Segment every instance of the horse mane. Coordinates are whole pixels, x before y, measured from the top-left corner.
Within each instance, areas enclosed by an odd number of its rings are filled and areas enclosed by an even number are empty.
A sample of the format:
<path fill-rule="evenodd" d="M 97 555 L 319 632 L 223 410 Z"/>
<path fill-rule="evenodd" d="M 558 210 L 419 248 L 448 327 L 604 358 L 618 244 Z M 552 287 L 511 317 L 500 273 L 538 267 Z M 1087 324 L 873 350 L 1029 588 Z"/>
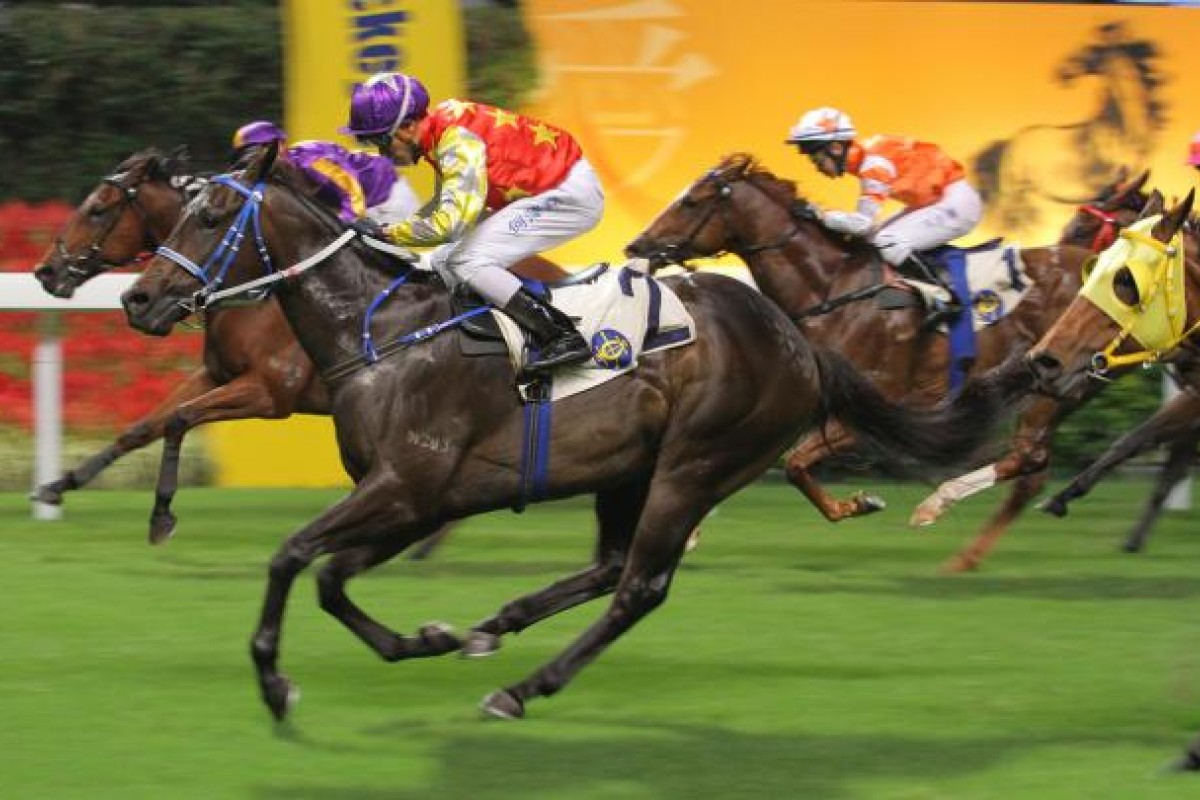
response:
<path fill-rule="evenodd" d="M 319 192 L 320 186 L 309 171 L 285 159 L 275 159 L 266 178 L 269 182 L 287 189 L 311 215 L 316 218 L 333 238 L 343 233 L 347 226 L 338 215 L 337 210 Z M 364 261 L 393 276 L 400 274 L 408 267 L 401 262 L 365 245 L 356 236 L 346 246 L 356 251 Z M 418 270 L 411 270 L 413 279 L 418 282 L 434 274 Z"/>
<path fill-rule="evenodd" d="M 761 190 L 779 204 L 791 209 L 794 217 L 798 209 L 810 208 L 814 205 L 800 193 L 797 181 L 780 178 L 764 167 L 759 159 L 750 153 L 738 152 L 725 157 L 720 164 L 713 172 L 737 171 L 749 182 Z M 873 254 L 877 251 L 869 240 L 863 237 L 830 230 L 823 224 L 818 221 L 816 227 L 824 233 L 838 246 L 852 255 Z"/>

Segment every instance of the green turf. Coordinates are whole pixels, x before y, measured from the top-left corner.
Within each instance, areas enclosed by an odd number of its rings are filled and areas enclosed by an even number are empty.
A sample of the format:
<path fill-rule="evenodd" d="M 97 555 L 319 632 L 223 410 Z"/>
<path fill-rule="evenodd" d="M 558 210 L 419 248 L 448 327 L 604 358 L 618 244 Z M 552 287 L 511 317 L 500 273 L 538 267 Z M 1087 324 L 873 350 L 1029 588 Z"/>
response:
<path fill-rule="evenodd" d="M 960 506 L 940 528 L 918 533 L 903 527 L 909 509 L 925 494 L 919 486 L 890 487 L 885 513 L 835 527 L 823 522 L 784 486 L 763 483 L 732 499 L 706 526 L 703 545 L 686 560 L 667 603 L 614 646 L 559 696 L 530 703 L 528 719 L 515 723 L 481 722 L 475 704 L 488 691 L 521 677 L 563 647 L 601 611 L 597 602 L 511 638 L 493 659 L 382 663 L 317 607 L 311 572 L 297 582 L 285 630 L 282 666 L 303 691 L 290 729 L 276 730 L 258 697 L 247 652 L 269 558 L 281 539 L 337 497 L 330 492 L 184 490 L 178 498 L 179 533 L 161 549 L 144 545 L 149 493 L 97 491 L 72 494 L 64 523 L 32 523 L 21 496 L 0 495 L 5 566 L 0 627 L 0 798 L 472 798 L 819 798 L 823 800 L 1036 800 L 1200 797 L 1200 777 L 1158 774 L 1200 727 L 1200 512 L 1171 515 L 1143 557 L 1122 556 L 1115 549 L 1146 489 L 1138 484 L 1104 486 L 1064 521 L 1031 514 L 980 574 L 943 578 L 936 567 L 979 523 L 994 499 Z M 356 599 L 390 625 L 408 631 L 433 618 L 465 627 L 511 599 L 581 565 L 592 548 L 589 504 L 580 500 L 473 519 L 432 563 L 395 562 L 351 584 Z"/>

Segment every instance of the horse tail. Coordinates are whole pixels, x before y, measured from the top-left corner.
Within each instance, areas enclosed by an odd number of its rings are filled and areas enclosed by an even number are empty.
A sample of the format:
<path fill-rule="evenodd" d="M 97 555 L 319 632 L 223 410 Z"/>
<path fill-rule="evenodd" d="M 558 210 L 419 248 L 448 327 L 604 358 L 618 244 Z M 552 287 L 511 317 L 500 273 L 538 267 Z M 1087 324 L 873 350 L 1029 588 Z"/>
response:
<path fill-rule="evenodd" d="M 996 428 L 1031 388 L 1032 375 L 1016 356 L 985 375 L 970 379 L 958 393 L 934 406 L 924 407 L 893 403 L 847 359 L 832 350 L 814 348 L 820 378 L 822 406 L 825 418 L 833 417 L 855 433 L 861 441 L 889 462 L 919 473 L 919 465 L 944 466 L 964 461 L 977 452 Z"/>
<path fill-rule="evenodd" d="M 976 155 L 972 163 L 972 168 L 975 178 L 974 184 L 982 200 L 985 205 L 999 194 L 1000 188 L 1000 172 L 1004 153 L 1008 146 L 1008 141 L 1000 140 L 993 143 Z"/>

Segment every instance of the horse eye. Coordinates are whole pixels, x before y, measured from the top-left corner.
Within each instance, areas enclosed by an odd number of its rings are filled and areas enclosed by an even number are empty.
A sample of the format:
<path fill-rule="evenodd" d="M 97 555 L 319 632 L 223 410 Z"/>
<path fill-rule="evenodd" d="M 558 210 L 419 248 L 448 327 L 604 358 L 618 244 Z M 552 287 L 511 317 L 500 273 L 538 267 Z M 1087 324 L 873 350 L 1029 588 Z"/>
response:
<path fill-rule="evenodd" d="M 104 206 L 94 205 L 87 210 L 87 216 L 93 220 L 97 220 L 104 216 L 107 209 Z"/>
<path fill-rule="evenodd" d="M 1123 267 L 1115 273 L 1113 280 L 1113 291 L 1118 300 L 1129 306 L 1134 307 L 1140 305 L 1140 294 L 1135 280 L 1132 273 L 1128 267 Z"/>
<path fill-rule="evenodd" d="M 200 209 L 198 215 L 201 224 L 206 228 L 214 228 L 218 223 L 218 218 L 206 207 Z"/>

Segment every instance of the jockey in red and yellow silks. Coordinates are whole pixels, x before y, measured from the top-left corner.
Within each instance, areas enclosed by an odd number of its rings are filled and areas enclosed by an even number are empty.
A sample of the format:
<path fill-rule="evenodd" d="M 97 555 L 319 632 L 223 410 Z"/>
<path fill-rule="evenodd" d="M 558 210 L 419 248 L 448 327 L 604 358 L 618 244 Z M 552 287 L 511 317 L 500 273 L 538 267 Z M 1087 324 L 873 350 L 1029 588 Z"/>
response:
<path fill-rule="evenodd" d="M 529 335 L 539 351 L 527 368 L 535 371 L 589 360 L 592 352 L 568 317 L 521 287 L 519 280 L 508 271 L 516 262 L 577 237 L 597 225 L 603 212 L 604 196 L 597 177 L 574 138 L 560 128 L 513 112 L 463 100 L 446 100 L 430 112 L 428 91 L 416 78 L 398 73 L 381 73 L 354 88 L 349 124 L 341 130 L 377 147 L 398 166 L 411 166 L 424 157 L 433 167 L 439 178 L 435 196 L 419 214 L 385 228 L 387 238 L 403 246 L 439 246 L 430 260 L 454 284 L 463 283 L 515 320 Z"/>

